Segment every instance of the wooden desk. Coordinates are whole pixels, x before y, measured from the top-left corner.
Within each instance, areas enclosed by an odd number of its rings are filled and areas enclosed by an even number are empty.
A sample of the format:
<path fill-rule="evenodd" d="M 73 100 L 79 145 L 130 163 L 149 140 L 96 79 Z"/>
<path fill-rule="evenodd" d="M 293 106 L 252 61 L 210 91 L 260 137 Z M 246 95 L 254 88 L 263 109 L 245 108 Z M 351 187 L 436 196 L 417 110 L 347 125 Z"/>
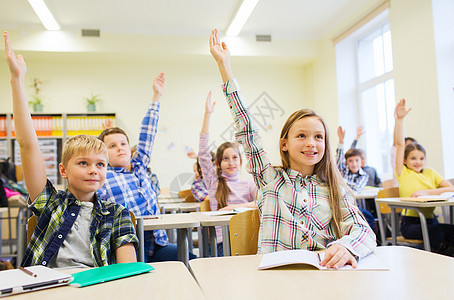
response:
<path fill-rule="evenodd" d="M 378 198 L 374 201 L 378 204 L 387 204 L 391 209 L 391 216 L 392 238 L 392 244 L 396 245 L 397 236 L 398 228 L 397 219 L 396 208 L 403 208 L 415 210 L 418 214 L 421 222 L 424 245 L 425 250 L 431 251 L 429 236 L 426 219 L 421 209 L 422 208 L 441 207 L 446 206 L 450 206 L 451 223 L 452 223 L 454 203 L 454 198 L 447 201 L 433 202 L 413 202 L 403 201 L 398 198 Z M 384 229 L 383 222 L 379 207 L 377 207 L 377 214 L 379 221 L 379 225 L 382 233 Z"/>
<path fill-rule="evenodd" d="M 191 215 L 198 219 L 202 228 L 202 243 L 198 243 L 202 245 L 202 250 L 201 252 L 203 257 L 208 257 L 208 229 L 210 232 L 210 236 L 211 252 L 212 256 L 217 256 L 217 240 L 216 235 L 215 226 L 222 226 L 223 248 L 224 256 L 230 256 L 230 247 L 229 224 L 230 220 L 233 215 L 228 215 L 214 216 L 205 214 L 202 212 L 191 213 Z"/>
<path fill-rule="evenodd" d="M 200 226 L 200 222 L 190 214 L 167 214 L 163 215 L 154 216 L 157 218 L 149 218 L 143 217 L 137 218 L 137 231 L 140 231 L 139 235 L 143 236 L 143 232 L 148 230 L 167 229 L 177 229 L 177 239 L 178 255 L 178 259 L 185 263 L 187 267 L 189 259 L 188 244 L 188 228 L 198 227 Z M 143 243 L 141 243 L 141 247 L 143 247 Z"/>
<path fill-rule="evenodd" d="M 191 271 L 208 299 L 303 299 L 369 299 L 448 299 L 454 295 L 454 286 L 451 281 L 454 276 L 454 259 L 436 254 L 412 248 L 399 246 L 377 247 L 375 254 L 391 269 L 387 271 L 321 271 L 305 266 L 290 266 L 268 270 L 257 270 L 262 255 L 224 257 L 218 258 L 203 258 L 190 261 L 189 266 Z M 228 278 L 228 284 L 218 278 Z"/>
<path fill-rule="evenodd" d="M 34 299 L 58 300 L 67 299 L 149 299 L 206 299 L 197 283 L 182 262 L 160 262 L 150 264 L 156 269 L 149 273 L 138 275 L 82 288 L 77 288 L 66 286 L 7 297 L 13 300 L 25 299 L 29 300 Z M 65 270 L 71 273 L 71 270 Z"/>

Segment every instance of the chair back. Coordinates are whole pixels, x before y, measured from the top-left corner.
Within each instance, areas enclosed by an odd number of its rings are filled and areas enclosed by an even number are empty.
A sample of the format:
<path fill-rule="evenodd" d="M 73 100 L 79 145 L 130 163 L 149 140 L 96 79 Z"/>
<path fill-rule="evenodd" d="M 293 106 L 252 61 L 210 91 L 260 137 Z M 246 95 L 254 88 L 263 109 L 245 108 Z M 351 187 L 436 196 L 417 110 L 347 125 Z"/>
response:
<path fill-rule="evenodd" d="M 203 212 L 207 211 L 211 211 L 210 203 L 209 199 L 205 199 L 207 200 L 202 201 L 200 207 L 200 211 Z"/>
<path fill-rule="evenodd" d="M 393 188 L 388 188 L 380 190 L 378 193 L 378 198 L 392 198 L 399 197 L 399 188 L 397 187 L 391 187 Z M 387 204 L 381 204 L 383 203 L 379 204 L 380 208 L 380 212 L 383 214 L 389 214 L 391 213 L 391 209 L 390 208 Z"/>
<path fill-rule="evenodd" d="M 28 245 L 35 229 L 37 225 L 37 221 L 35 217 L 36 216 L 31 216 L 27 221 L 27 245 Z"/>
<path fill-rule="evenodd" d="M 188 196 L 193 194 L 192 193 L 191 189 L 186 189 L 188 190 L 182 190 L 178 192 L 179 199 L 180 198 L 184 199 Z"/>
<path fill-rule="evenodd" d="M 394 180 L 390 179 L 391 180 L 386 180 L 382 182 L 382 186 L 385 190 L 386 189 L 394 187 Z"/>
<path fill-rule="evenodd" d="M 258 209 L 250 210 L 234 215 L 230 220 L 229 225 L 230 233 L 230 237 L 231 255 L 250 255 L 257 254 L 258 244 L 258 236 L 260 224 L 260 221 Z"/>

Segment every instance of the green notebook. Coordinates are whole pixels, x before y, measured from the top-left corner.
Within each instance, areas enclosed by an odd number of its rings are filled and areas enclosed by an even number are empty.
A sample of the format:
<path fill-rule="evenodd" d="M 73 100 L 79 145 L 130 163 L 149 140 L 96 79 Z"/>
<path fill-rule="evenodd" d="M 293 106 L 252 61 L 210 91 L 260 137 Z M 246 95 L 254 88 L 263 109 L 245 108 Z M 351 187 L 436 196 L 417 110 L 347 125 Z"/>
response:
<path fill-rule="evenodd" d="M 148 272 L 154 270 L 154 267 L 148 264 L 141 262 L 135 262 L 133 263 L 119 263 L 101 267 L 95 268 L 77 273 L 73 274 L 73 279 L 70 283 L 71 286 L 78 287 L 82 287 L 105 282 Z"/>

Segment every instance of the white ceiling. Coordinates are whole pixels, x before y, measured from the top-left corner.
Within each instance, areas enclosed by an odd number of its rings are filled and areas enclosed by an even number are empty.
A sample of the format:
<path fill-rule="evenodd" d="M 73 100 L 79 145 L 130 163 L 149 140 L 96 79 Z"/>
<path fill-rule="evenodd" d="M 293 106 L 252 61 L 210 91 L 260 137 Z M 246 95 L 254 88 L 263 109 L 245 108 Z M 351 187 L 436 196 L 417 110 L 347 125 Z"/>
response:
<path fill-rule="evenodd" d="M 123 34 L 135 34 L 181 36 L 206 36 L 213 27 L 225 30 L 242 1 L 240 0 L 94 0 L 44 0 L 61 26 L 63 30 L 100 29 L 102 33 Z M 301 40 L 318 39 L 327 34 L 351 17 L 358 9 L 369 6 L 377 0 L 260 0 L 257 6 L 243 29 L 242 35 L 248 36 L 258 34 L 272 34 L 273 39 L 294 39 Z M 0 30 L 39 30 L 43 28 L 39 20 L 26 0 L 0 0 Z"/>

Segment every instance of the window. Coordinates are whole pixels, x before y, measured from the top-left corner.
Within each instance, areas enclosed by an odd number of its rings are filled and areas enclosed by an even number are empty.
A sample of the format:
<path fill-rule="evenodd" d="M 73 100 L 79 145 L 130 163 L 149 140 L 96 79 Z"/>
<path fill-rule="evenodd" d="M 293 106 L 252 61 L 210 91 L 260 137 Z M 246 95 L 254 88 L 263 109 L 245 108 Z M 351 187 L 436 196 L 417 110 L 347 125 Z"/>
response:
<path fill-rule="evenodd" d="M 394 119 L 393 115 L 395 103 L 394 90 L 392 51 L 391 34 L 388 22 L 368 34 L 357 42 L 357 54 L 359 102 L 360 120 L 365 130 L 364 146 L 367 156 L 367 164 L 376 168 L 379 174 L 392 174 L 389 155 L 393 140 Z"/>
<path fill-rule="evenodd" d="M 356 127 L 364 126 L 365 134 L 360 138 L 358 147 L 366 151 L 366 164 L 377 169 L 381 180 L 392 179 L 392 171 L 390 161 L 390 149 L 393 143 L 394 117 L 394 109 L 395 105 L 391 33 L 388 18 L 388 10 L 386 9 L 377 15 L 354 32 L 336 44 L 336 69 L 337 69 L 339 124 L 346 129 L 345 148 L 349 147 L 356 134 Z"/>

